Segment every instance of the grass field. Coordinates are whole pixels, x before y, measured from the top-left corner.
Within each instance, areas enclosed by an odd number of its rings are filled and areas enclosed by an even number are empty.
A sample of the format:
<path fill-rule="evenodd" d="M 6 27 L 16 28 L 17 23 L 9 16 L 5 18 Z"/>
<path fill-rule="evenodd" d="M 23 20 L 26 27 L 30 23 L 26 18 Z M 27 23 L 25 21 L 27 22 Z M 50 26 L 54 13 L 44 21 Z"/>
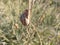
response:
<path fill-rule="evenodd" d="M 28 0 L 0 0 L 0 45 L 60 45 L 60 1 L 58 0 L 37 0 L 33 3 L 35 4 L 32 4 L 32 11 L 31 18 L 29 26 L 23 26 L 20 20 L 20 18 L 19 18 L 23 11 L 27 8 L 28 8 Z"/>

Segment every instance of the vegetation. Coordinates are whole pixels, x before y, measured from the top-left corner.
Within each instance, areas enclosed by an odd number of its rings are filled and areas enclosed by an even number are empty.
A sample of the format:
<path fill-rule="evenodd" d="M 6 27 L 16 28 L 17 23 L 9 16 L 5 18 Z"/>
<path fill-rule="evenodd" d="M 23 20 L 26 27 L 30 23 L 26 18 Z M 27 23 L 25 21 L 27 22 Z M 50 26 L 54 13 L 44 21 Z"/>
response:
<path fill-rule="evenodd" d="M 24 10 L 28 8 L 28 0 L 0 0 L 0 45 L 60 45 L 60 3 L 53 0 L 35 0 L 32 4 L 32 11 L 31 18 L 29 26 L 23 26 L 21 22 L 20 23 L 20 18 L 19 18 L 21 14 Z"/>

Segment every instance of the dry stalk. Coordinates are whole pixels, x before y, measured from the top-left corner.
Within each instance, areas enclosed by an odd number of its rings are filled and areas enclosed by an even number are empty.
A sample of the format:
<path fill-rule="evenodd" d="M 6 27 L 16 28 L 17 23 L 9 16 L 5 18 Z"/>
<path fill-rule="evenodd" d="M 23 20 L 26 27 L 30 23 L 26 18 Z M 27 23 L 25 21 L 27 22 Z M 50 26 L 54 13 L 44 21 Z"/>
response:
<path fill-rule="evenodd" d="M 28 17 L 30 23 L 31 13 L 31 9 L 32 5 L 31 4 L 32 0 L 29 0 L 29 4 L 28 11 Z M 30 34 L 29 30 L 30 30 L 28 25 L 26 30 L 27 32 L 28 37 L 27 35 L 27 39 L 28 38 L 26 43 L 25 44 L 25 45 L 29 45 L 29 43 L 28 43 L 30 39 Z"/>

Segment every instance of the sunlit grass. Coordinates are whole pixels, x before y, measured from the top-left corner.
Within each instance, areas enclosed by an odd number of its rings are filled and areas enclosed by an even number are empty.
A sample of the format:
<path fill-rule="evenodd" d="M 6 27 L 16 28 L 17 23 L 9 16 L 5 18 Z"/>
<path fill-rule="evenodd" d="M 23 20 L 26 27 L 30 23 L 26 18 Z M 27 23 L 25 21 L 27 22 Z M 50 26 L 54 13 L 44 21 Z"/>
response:
<path fill-rule="evenodd" d="M 40 0 L 37 0 L 34 4 L 33 6 L 32 4 L 32 11 L 31 20 L 29 26 L 23 26 L 21 22 L 20 23 L 20 18 L 19 18 L 22 12 L 27 8 L 28 8 L 28 1 L 26 0 L 27 1 L 17 0 L 0 0 L 0 45 L 4 44 L 2 45 L 6 44 L 4 45 L 60 45 L 60 8 L 59 10 L 60 6 L 60 3 L 57 3 L 51 0 L 47 0 L 49 1 L 45 0 L 47 1 L 41 0 L 41 2 L 38 1 Z"/>

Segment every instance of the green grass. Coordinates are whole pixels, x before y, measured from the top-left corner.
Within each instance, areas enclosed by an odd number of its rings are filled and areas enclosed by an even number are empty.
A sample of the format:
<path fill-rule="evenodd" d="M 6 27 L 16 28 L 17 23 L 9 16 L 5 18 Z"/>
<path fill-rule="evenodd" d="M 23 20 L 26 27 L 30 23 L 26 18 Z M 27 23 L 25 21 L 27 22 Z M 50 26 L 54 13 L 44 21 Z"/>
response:
<path fill-rule="evenodd" d="M 23 26 L 22 23 L 21 23 L 19 18 L 22 12 L 27 8 L 28 8 L 28 0 L 23 1 L 25 0 L 0 0 L 0 45 L 5 45 L 3 44 L 8 45 L 60 45 L 60 3 L 56 3 L 55 1 L 49 0 L 41 0 L 41 2 L 38 1 L 40 0 L 37 0 L 34 4 L 33 6 L 32 4 L 32 13 L 30 22 L 29 26 Z"/>

